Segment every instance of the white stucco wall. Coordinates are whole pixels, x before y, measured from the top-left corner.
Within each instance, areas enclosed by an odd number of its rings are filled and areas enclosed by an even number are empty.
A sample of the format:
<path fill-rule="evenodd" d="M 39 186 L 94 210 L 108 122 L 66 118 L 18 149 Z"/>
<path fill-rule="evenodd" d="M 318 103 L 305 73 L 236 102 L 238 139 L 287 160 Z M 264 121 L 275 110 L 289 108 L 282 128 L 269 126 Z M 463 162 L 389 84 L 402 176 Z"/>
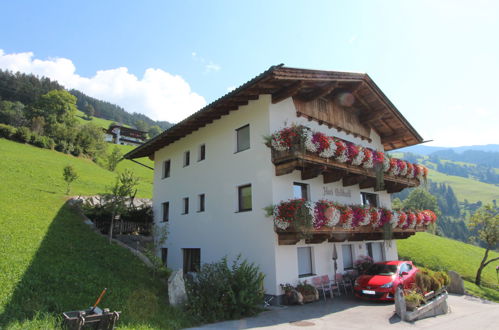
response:
<path fill-rule="evenodd" d="M 352 244 L 353 261 L 362 255 L 368 255 L 366 243 L 375 241 L 331 243 L 325 242 L 318 244 L 306 244 L 303 239 L 296 245 L 276 245 L 276 286 L 279 293 L 279 284 L 289 283 L 295 284 L 300 280 L 308 279 L 298 277 L 298 268 L 297 247 L 312 246 L 312 264 L 313 272 L 318 275 L 328 274 L 332 279 L 334 274 L 332 257 L 333 251 L 333 244 L 336 244 L 338 258 L 337 263 L 337 272 L 344 272 L 341 245 Z M 322 199 L 332 200 L 346 205 L 361 204 L 361 192 L 377 193 L 380 206 L 391 208 L 390 196 L 386 191 L 374 192 L 373 188 L 365 189 L 360 189 L 358 185 L 343 187 L 342 180 L 324 185 L 322 176 L 303 181 L 300 172 L 295 170 L 290 174 L 272 177 L 273 204 L 276 204 L 283 200 L 293 198 L 293 182 L 305 183 L 309 185 L 309 197 L 312 202 Z M 326 125 L 320 125 L 315 121 L 310 121 L 305 118 L 296 116 L 296 111 L 293 100 L 289 98 L 279 103 L 270 105 L 270 131 L 272 132 L 294 124 L 307 126 L 313 130 L 344 139 L 363 146 L 372 148 L 380 151 L 384 151 L 379 135 L 375 131 L 371 130 L 372 143 L 344 132 L 340 132 L 333 128 L 329 129 Z M 394 260 L 398 259 L 395 241 L 390 241 L 383 245 L 386 260 Z"/>
<path fill-rule="evenodd" d="M 153 207 L 156 222 L 160 224 L 162 215 L 161 204 L 167 200 L 170 204 L 169 236 L 166 245 L 168 249 L 168 266 L 173 269 L 183 268 L 182 248 L 201 248 L 201 263 L 217 261 L 226 255 L 231 259 L 241 253 L 243 258 L 256 263 L 266 275 L 265 288 L 275 288 L 275 253 L 276 237 L 271 219 L 266 217 L 263 208 L 272 203 L 272 178 L 274 174 L 274 168 L 270 158 L 270 150 L 264 145 L 262 137 L 269 133 L 269 123 L 268 108 L 270 101 L 270 96 L 260 96 L 259 100 L 252 101 L 247 105 L 170 145 L 155 152 L 155 163 Z M 237 187 L 246 184 L 252 184 L 252 211 L 237 213 L 238 200 Z M 236 153 L 236 129 L 248 124 L 250 125 L 250 149 Z M 167 158 L 171 160 L 171 176 L 162 180 L 162 164 Z M 197 213 L 197 195 L 204 193 L 206 197 L 205 212 Z M 182 215 L 182 201 L 183 197 L 189 197 L 190 211 L 188 215 Z M 198 149 L 201 144 L 206 145 L 206 159 L 198 162 Z M 183 168 L 183 155 L 186 150 L 190 150 L 190 166 Z"/>

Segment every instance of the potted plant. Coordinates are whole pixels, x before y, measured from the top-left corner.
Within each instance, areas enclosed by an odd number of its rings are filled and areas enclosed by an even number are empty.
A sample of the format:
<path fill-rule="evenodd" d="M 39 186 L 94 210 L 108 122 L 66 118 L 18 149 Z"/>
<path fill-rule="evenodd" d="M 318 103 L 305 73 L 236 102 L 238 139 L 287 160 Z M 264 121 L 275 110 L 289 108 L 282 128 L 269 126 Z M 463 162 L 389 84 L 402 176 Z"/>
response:
<path fill-rule="evenodd" d="M 406 305 L 406 309 L 409 311 L 413 311 L 418 307 L 419 307 L 424 300 L 423 295 L 419 293 L 415 290 L 409 290 L 404 293 L 404 298 Z"/>
<path fill-rule="evenodd" d="M 303 281 L 305 282 L 299 282 L 299 283 L 296 287 L 297 291 L 302 294 L 303 298 L 303 303 L 306 303 L 315 301 L 319 299 L 319 294 L 317 289 L 313 286 L 307 283 L 307 281 Z"/>

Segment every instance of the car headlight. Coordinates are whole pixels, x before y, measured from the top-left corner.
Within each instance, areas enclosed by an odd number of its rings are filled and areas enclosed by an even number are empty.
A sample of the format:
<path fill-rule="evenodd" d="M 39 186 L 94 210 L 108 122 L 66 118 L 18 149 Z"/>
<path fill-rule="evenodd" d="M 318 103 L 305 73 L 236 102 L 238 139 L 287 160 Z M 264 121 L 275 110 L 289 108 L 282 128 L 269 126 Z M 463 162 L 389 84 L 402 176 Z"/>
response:
<path fill-rule="evenodd" d="M 390 282 L 385 284 L 381 286 L 379 287 L 381 288 L 391 288 L 393 286 L 393 282 Z"/>

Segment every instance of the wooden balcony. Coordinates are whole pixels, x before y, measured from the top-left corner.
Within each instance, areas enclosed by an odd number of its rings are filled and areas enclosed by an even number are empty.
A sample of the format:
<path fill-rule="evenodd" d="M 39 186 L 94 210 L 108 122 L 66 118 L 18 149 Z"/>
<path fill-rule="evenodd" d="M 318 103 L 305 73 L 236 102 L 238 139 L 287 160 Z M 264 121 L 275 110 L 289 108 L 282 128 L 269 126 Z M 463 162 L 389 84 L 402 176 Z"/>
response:
<path fill-rule="evenodd" d="M 285 230 L 275 228 L 278 238 L 278 245 L 292 245 L 296 244 L 305 237 L 305 243 L 310 244 L 318 244 L 326 241 L 331 242 L 342 242 L 348 240 L 349 242 L 356 241 L 374 240 L 395 239 L 404 239 L 413 235 L 417 232 L 422 232 L 427 230 L 426 226 L 422 225 L 409 229 L 394 228 L 389 236 L 381 229 L 375 229 L 370 226 L 364 226 L 355 228 L 348 230 L 340 226 L 329 228 L 314 229 L 304 234 L 303 232 L 289 228 Z"/>
<path fill-rule="evenodd" d="M 275 166 L 275 175 L 279 176 L 287 174 L 297 170 L 301 171 L 301 180 L 308 180 L 322 175 L 324 184 L 335 182 L 341 180 L 344 187 L 350 186 L 358 184 L 361 189 L 372 188 L 377 188 L 376 170 L 372 168 L 368 169 L 363 167 L 340 162 L 330 158 L 328 159 L 309 152 L 303 147 L 297 145 L 287 151 L 277 151 L 272 148 L 272 162 Z M 398 176 L 394 176 L 384 172 L 383 177 L 383 186 L 389 194 L 399 192 L 405 188 L 419 186 L 420 182 L 417 178 L 411 179 Z"/>

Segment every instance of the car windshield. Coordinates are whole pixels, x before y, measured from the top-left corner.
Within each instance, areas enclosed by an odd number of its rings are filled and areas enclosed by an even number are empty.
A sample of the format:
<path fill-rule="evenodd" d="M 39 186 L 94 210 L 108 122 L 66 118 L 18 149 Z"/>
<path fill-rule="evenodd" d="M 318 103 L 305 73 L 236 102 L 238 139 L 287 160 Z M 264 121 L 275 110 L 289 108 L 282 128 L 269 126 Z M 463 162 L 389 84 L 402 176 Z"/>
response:
<path fill-rule="evenodd" d="M 397 270 L 397 266 L 396 265 L 378 264 L 374 264 L 366 271 L 365 275 L 379 275 L 390 276 L 395 274 Z"/>

